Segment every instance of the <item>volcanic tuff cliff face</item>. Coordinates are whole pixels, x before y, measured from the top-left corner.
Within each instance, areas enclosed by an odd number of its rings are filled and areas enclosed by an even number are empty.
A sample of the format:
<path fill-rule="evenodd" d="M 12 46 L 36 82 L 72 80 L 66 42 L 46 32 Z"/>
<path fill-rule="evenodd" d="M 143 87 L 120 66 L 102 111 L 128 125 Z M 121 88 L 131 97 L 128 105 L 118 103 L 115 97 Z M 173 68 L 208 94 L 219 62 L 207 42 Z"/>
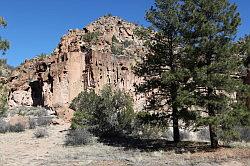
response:
<path fill-rule="evenodd" d="M 69 30 L 69 33 L 61 38 L 61 41 L 58 46 L 54 51 L 51 56 L 37 58 L 27 61 L 13 72 L 11 79 L 9 81 L 9 86 L 11 90 L 9 98 L 9 107 L 24 106 L 37 106 L 39 105 L 54 108 L 69 106 L 71 100 L 75 98 L 83 90 L 93 89 L 98 92 L 102 89 L 104 85 L 109 84 L 114 88 L 118 88 L 130 93 L 133 97 L 137 106 L 142 106 L 143 100 L 140 96 L 135 95 L 133 84 L 141 81 L 141 79 L 134 75 L 131 68 L 134 65 L 137 58 L 145 53 L 145 49 L 143 46 L 143 41 L 139 40 L 133 33 L 134 29 L 138 27 L 117 17 L 112 17 L 104 16 L 81 30 Z"/>
<path fill-rule="evenodd" d="M 129 93 L 133 96 L 135 103 L 135 109 L 140 110 L 145 102 L 143 97 L 135 94 L 133 85 L 143 80 L 134 75 L 131 68 L 135 65 L 136 60 L 147 51 L 143 45 L 143 41 L 134 35 L 134 30 L 138 27 L 117 17 L 112 17 L 104 16 L 82 29 L 69 30 L 68 34 L 62 37 L 58 46 L 50 56 L 46 57 L 38 57 L 31 60 L 27 60 L 13 72 L 9 80 L 8 85 L 11 90 L 8 103 L 11 108 L 22 106 L 43 106 L 52 108 L 67 107 L 74 98 L 83 90 L 94 89 L 97 93 L 102 89 L 104 85 L 109 84 L 114 88 L 121 89 Z M 246 79 L 245 82 L 248 83 L 250 79 Z M 247 78 L 250 78 L 248 74 Z"/>

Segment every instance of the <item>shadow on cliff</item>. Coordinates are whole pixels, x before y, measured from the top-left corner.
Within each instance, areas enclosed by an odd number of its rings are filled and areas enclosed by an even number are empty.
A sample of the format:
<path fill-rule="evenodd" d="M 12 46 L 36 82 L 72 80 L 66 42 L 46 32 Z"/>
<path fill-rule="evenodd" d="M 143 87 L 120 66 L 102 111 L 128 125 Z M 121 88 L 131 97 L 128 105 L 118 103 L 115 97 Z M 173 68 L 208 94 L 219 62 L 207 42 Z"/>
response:
<path fill-rule="evenodd" d="M 169 141 L 162 139 L 143 139 L 131 137 L 121 137 L 117 136 L 119 137 L 105 138 L 99 138 L 99 140 L 98 141 L 103 143 L 106 145 L 117 147 L 123 147 L 125 151 L 126 150 L 138 150 L 147 152 L 160 151 L 158 150 L 167 151 L 173 151 L 176 153 L 184 153 L 188 152 L 192 153 L 204 151 L 205 152 L 211 152 L 215 150 L 215 149 L 210 148 L 209 144 L 204 142 L 195 142 L 185 141 L 181 142 L 176 145 L 173 141 Z"/>

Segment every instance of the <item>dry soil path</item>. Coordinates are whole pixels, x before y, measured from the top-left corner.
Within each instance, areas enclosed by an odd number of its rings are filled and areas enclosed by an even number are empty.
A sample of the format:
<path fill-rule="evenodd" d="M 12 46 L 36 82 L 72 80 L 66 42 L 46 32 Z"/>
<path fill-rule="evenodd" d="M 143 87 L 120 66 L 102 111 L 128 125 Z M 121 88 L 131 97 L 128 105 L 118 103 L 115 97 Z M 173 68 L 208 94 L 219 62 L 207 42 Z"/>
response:
<path fill-rule="evenodd" d="M 91 166 L 100 165 L 106 166 L 107 165 L 134 165 L 149 166 L 154 165 L 158 166 L 163 165 L 169 165 L 173 166 L 178 165 L 184 166 L 188 165 L 209 166 L 250 166 L 250 149 L 221 149 L 216 152 L 197 153 L 193 154 L 189 153 L 183 154 L 176 154 L 171 151 L 165 152 L 161 151 L 153 152 L 141 152 L 138 150 L 125 150 L 121 148 L 104 145 L 100 143 L 94 143 L 96 144 L 80 147 L 66 147 L 64 144 L 64 139 L 67 132 L 63 130 L 69 129 L 69 124 L 58 126 L 48 126 L 49 137 L 38 139 L 33 136 L 34 130 L 27 130 L 21 133 L 12 133 L 0 134 L 0 166 L 64 166 L 62 165 L 71 166 L 80 166 L 87 165 Z"/>

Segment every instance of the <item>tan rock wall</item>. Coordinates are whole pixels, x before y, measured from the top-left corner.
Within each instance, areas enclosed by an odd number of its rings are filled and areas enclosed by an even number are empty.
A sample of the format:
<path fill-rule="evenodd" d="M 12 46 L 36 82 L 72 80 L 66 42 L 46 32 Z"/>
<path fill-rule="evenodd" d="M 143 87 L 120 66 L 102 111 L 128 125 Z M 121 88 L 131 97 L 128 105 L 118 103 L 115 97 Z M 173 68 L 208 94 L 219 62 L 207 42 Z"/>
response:
<path fill-rule="evenodd" d="M 131 94 L 136 102 L 138 101 L 139 105 L 135 103 L 136 107 L 142 107 L 143 103 L 142 97 L 134 94 L 134 84 L 143 81 L 133 74 L 132 67 L 135 63 L 136 57 L 141 56 L 145 53 L 142 41 L 133 36 L 133 30 L 137 27 L 130 23 L 124 21 L 116 17 L 102 17 L 102 18 L 94 22 L 81 30 L 70 30 L 68 34 L 62 37 L 61 41 L 58 46 L 50 57 L 39 59 L 40 58 L 27 61 L 15 71 L 9 82 L 11 90 L 9 101 L 9 106 L 12 107 L 23 105 L 34 105 L 34 99 L 40 105 L 54 108 L 67 107 L 70 103 L 82 90 L 93 89 L 98 92 L 107 84 L 114 88 L 123 90 Z M 94 33 L 98 35 L 97 41 L 91 41 L 91 38 L 86 41 L 86 34 L 90 36 Z M 121 49 L 118 53 L 112 52 L 112 47 L 116 47 Z M 40 88 L 42 88 L 42 92 L 38 92 Z M 43 101 L 39 102 L 40 97 Z"/>
<path fill-rule="evenodd" d="M 67 61 L 65 58 L 65 61 L 53 64 L 52 69 L 53 72 L 54 70 L 53 77 L 53 93 L 52 98 L 54 106 L 55 105 L 63 106 L 67 104 L 77 96 L 84 88 L 83 75 L 82 76 L 83 71 L 85 68 L 85 57 L 84 53 L 80 52 L 70 52 L 68 53 L 67 54 Z"/>

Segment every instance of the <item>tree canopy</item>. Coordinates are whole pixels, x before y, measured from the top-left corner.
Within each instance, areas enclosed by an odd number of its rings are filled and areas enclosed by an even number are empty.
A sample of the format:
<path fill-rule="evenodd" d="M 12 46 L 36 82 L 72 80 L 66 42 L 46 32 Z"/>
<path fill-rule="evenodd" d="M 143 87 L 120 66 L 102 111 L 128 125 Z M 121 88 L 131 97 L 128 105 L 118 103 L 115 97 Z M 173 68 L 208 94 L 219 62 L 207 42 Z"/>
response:
<path fill-rule="evenodd" d="M 6 87 L 1 81 L 0 79 L 0 117 L 4 115 L 6 111 L 7 107 L 6 108 L 7 100 L 7 91 Z M 8 41 L 1 38 L 1 35 L 0 38 L 0 51 L 3 51 L 4 54 L 6 50 L 9 49 L 9 43 Z M 2 71 L 5 66 L 6 62 L 5 60 L 0 59 L 0 76 L 2 75 Z M 7 22 L 5 21 L 3 17 L 0 16 L 0 27 L 5 27 L 7 26 Z"/>
<path fill-rule="evenodd" d="M 1 38 L 1 35 L 0 38 L 0 50 L 4 52 L 3 53 L 9 49 L 9 42 L 6 40 Z M 6 27 L 7 25 L 7 23 L 4 18 L 0 16 L 0 27 Z"/>
<path fill-rule="evenodd" d="M 245 120 L 249 118 L 249 113 L 243 100 L 242 99 L 248 90 L 248 86 L 244 85 L 238 74 L 242 63 L 242 59 L 235 48 L 234 41 L 237 30 L 240 23 L 240 18 L 235 4 L 231 4 L 228 0 L 213 0 L 209 1 L 205 0 L 156 0 L 155 5 L 147 13 L 146 17 L 155 31 L 155 35 L 147 35 L 149 30 L 145 30 L 140 33 L 147 41 L 149 52 L 138 64 L 135 70 L 136 74 L 144 77 L 144 82 L 136 87 L 139 92 L 146 92 L 150 101 L 148 105 L 155 106 L 149 108 L 154 109 L 164 108 L 165 104 L 169 106 L 165 111 L 171 111 L 170 116 L 173 124 L 174 138 L 174 142 L 179 142 L 179 119 L 189 125 L 193 122 L 196 127 L 203 126 L 209 126 L 210 137 L 212 147 L 218 147 L 218 137 L 228 140 L 237 137 L 237 130 L 236 126 L 245 125 Z"/>

